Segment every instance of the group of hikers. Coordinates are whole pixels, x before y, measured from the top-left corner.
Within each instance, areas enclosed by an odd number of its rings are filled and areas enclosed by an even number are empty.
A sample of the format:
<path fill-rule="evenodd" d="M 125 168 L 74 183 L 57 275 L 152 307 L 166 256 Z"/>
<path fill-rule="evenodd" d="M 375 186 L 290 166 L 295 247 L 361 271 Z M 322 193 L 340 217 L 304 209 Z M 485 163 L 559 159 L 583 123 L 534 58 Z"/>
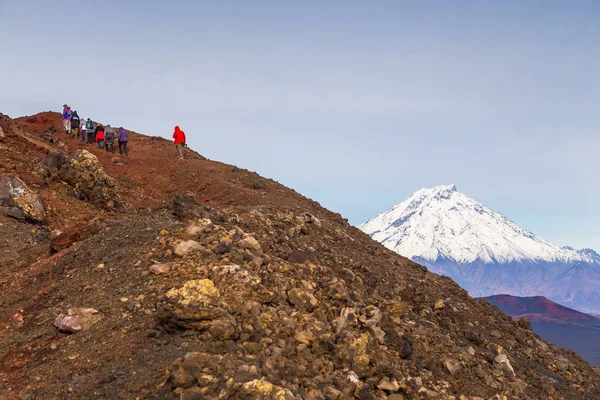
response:
<path fill-rule="evenodd" d="M 86 142 L 90 144 L 96 143 L 98 149 L 103 149 L 107 152 L 115 153 L 115 139 L 118 144 L 119 154 L 128 156 L 128 150 L 127 145 L 129 140 L 127 131 L 122 127 L 118 128 L 118 133 L 108 124 L 104 126 L 93 121 L 89 118 L 82 123 L 82 119 L 79 117 L 78 113 L 65 104 L 63 108 L 62 118 L 64 131 L 74 139 L 78 137 L 81 142 Z M 174 143 L 176 147 L 178 159 L 183 159 L 183 148 L 187 147 L 185 133 L 176 125 L 173 135 Z"/>
<path fill-rule="evenodd" d="M 83 122 L 79 116 L 78 113 L 65 104 L 63 107 L 62 120 L 65 133 L 72 135 L 73 140 L 79 137 L 80 142 L 86 142 L 90 144 L 96 143 L 98 149 L 103 149 L 107 152 L 115 153 L 115 139 L 118 143 L 119 154 L 128 156 L 128 150 L 127 145 L 129 140 L 127 131 L 122 127 L 119 128 L 118 133 L 108 124 L 104 126 L 93 121 L 89 118 Z"/>

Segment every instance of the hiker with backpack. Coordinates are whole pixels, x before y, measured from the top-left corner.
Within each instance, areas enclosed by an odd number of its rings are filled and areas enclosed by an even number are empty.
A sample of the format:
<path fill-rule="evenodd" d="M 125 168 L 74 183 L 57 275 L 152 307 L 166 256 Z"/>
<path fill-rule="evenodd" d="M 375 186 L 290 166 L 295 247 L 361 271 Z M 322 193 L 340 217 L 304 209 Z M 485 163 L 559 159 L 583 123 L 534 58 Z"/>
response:
<path fill-rule="evenodd" d="M 71 116 L 72 114 L 71 109 L 68 105 L 64 104 L 63 107 L 63 112 L 62 117 L 63 125 L 65 133 L 69 134 L 71 130 Z"/>
<path fill-rule="evenodd" d="M 175 130 L 173 134 L 174 144 L 175 144 L 178 156 L 177 158 L 179 159 L 183 159 L 183 149 L 186 145 L 186 138 L 185 133 L 181 130 L 179 126 L 175 126 Z"/>
<path fill-rule="evenodd" d="M 105 148 L 106 152 L 110 152 L 114 154 L 115 150 L 114 149 L 115 136 L 115 132 L 113 128 L 108 124 L 105 129 Z"/>
<path fill-rule="evenodd" d="M 88 118 L 86 122 L 87 142 L 88 144 L 92 144 L 95 139 L 95 134 L 96 126 L 94 122 L 89 118 Z"/>
<path fill-rule="evenodd" d="M 81 142 L 85 142 L 87 137 L 87 133 L 86 126 L 87 125 L 86 121 L 82 118 L 80 118 L 80 124 L 79 135 L 79 139 Z"/>
<path fill-rule="evenodd" d="M 78 133 L 80 126 L 80 118 L 77 113 L 77 111 L 73 111 L 73 112 L 71 116 L 71 128 L 72 138 L 75 139 L 77 138 L 79 131 Z"/>
<path fill-rule="evenodd" d="M 120 126 L 118 136 L 118 143 L 119 153 L 121 156 L 124 152 L 125 156 L 128 156 L 128 151 L 127 147 L 128 141 L 128 134 L 124 128 Z"/>
<path fill-rule="evenodd" d="M 103 149 L 105 144 L 105 130 L 103 126 L 99 124 L 98 125 L 96 129 L 96 135 L 95 139 L 97 143 L 97 148 L 99 149 Z"/>

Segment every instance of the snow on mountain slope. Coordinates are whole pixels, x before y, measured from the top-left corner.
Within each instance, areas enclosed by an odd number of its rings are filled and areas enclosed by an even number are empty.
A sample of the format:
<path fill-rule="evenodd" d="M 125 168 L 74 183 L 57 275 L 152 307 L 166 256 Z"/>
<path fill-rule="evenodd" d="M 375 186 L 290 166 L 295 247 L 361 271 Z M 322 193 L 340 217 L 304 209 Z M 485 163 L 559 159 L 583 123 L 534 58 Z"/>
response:
<path fill-rule="evenodd" d="M 567 263 L 580 261 L 594 263 L 600 262 L 600 256 L 592 250 L 587 249 L 578 251 L 568 247 L 555 246 L 517 225 L 505 217 L 476 201 L 457 191 L 455 185 L 451 185 L 418 190 L 410 198 L 362 225 L 359 228 L 390 249 L 409 258 L 420 258 L 433 262 L 440 260 L 449 260 L 462 264 L 478 261 L 486 263 L 508 263 L 522 260 Z"/>

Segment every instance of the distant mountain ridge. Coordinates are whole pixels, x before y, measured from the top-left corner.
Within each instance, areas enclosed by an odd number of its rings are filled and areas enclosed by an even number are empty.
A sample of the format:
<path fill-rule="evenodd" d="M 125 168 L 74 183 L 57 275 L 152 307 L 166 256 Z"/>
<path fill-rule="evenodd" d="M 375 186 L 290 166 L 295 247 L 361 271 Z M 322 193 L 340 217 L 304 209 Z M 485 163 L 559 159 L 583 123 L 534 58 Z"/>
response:
<path fill-rule="evenodd" d="M 575 351 L 593 365 L 600 366 L 600 319 L 593 316 L 576 311 L 553 302 L 542 296 L 530 297 L 519 297 L 507 295 L 496 295 L 485 298 L 515 320 L 526 318 L 530 321 L 533 331 L 543 338 L 552 342 L 561 347 Z"/>
<path fill-rule="evenodd" d="M 512 316 L 517 320 L 525 317 L 531 322 L 552 322 L 562 324 L 568 324 L 592 327 L 598 329 L 600 334 L 600 319 L 594 316 L 577 311 L 561 305 L 550 300 L 543 296 L 525 297 L 521 297 L 501 294 L 485 297 L 488 301 L 497 306 L 505 313 Z"/>
<path fill-rule="evenodd" d="M 454 185 L 419 190 L 406 200 L 358 227 L 390 249 L 427 266 L 434 272 L 450 276 L 476 297 L 504 293 L 519 296 L 531 296 L 544 295 L 552 300 L 585 312 L 600 313 L 600 255 L 591 249 L 576 250 L 571 247 L 556 246 L 526 230 L 499 213 L 457 191 Z"/>

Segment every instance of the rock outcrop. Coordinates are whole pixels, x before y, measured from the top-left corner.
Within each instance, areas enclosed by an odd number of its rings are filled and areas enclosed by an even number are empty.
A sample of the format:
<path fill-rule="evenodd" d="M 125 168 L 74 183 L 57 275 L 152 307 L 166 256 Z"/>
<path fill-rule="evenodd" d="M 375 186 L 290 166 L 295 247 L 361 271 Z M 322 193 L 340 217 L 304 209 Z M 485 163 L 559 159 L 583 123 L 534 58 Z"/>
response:
<path fill-rule="evenodd" d="M 109 207 L 117 207 L 120 203 L 120 198 L 116 186 L 116 181 L 106 174 L 96 156 L 85 150 L 78 150 L 71 154 L 59 170 L 59 176 L 65 181 L 75 188 L 76 192 L 82 197 L 96 204 L 105 205 Z"/>
<path fill-rule="evenodd" d="M 122 201 L 118 190 L 116 181 L 106 173 L 97 157 L 91 153 L 85 150 L 77 150 L 66 157 L 61 154 L 57 154 L 48 158 L 47 163 L 51 170 L 54 169 L 58 178 L 68 183 L 74 190 L 74 194 L 82 200 L 85 200 L 97 205 L 105 206 L 111 208 L 119 207 Z"/>
<path fill-rule="evenodd" d="M 44 204 L 40 196 L 35 192 L 28 188 L 26 184 L 20 179 L 13 175 L 0 176 L 0 205 L 4 214 L 22 220 L 28 220 L 34 222 L 43 222 L 46 217 Z"/>

